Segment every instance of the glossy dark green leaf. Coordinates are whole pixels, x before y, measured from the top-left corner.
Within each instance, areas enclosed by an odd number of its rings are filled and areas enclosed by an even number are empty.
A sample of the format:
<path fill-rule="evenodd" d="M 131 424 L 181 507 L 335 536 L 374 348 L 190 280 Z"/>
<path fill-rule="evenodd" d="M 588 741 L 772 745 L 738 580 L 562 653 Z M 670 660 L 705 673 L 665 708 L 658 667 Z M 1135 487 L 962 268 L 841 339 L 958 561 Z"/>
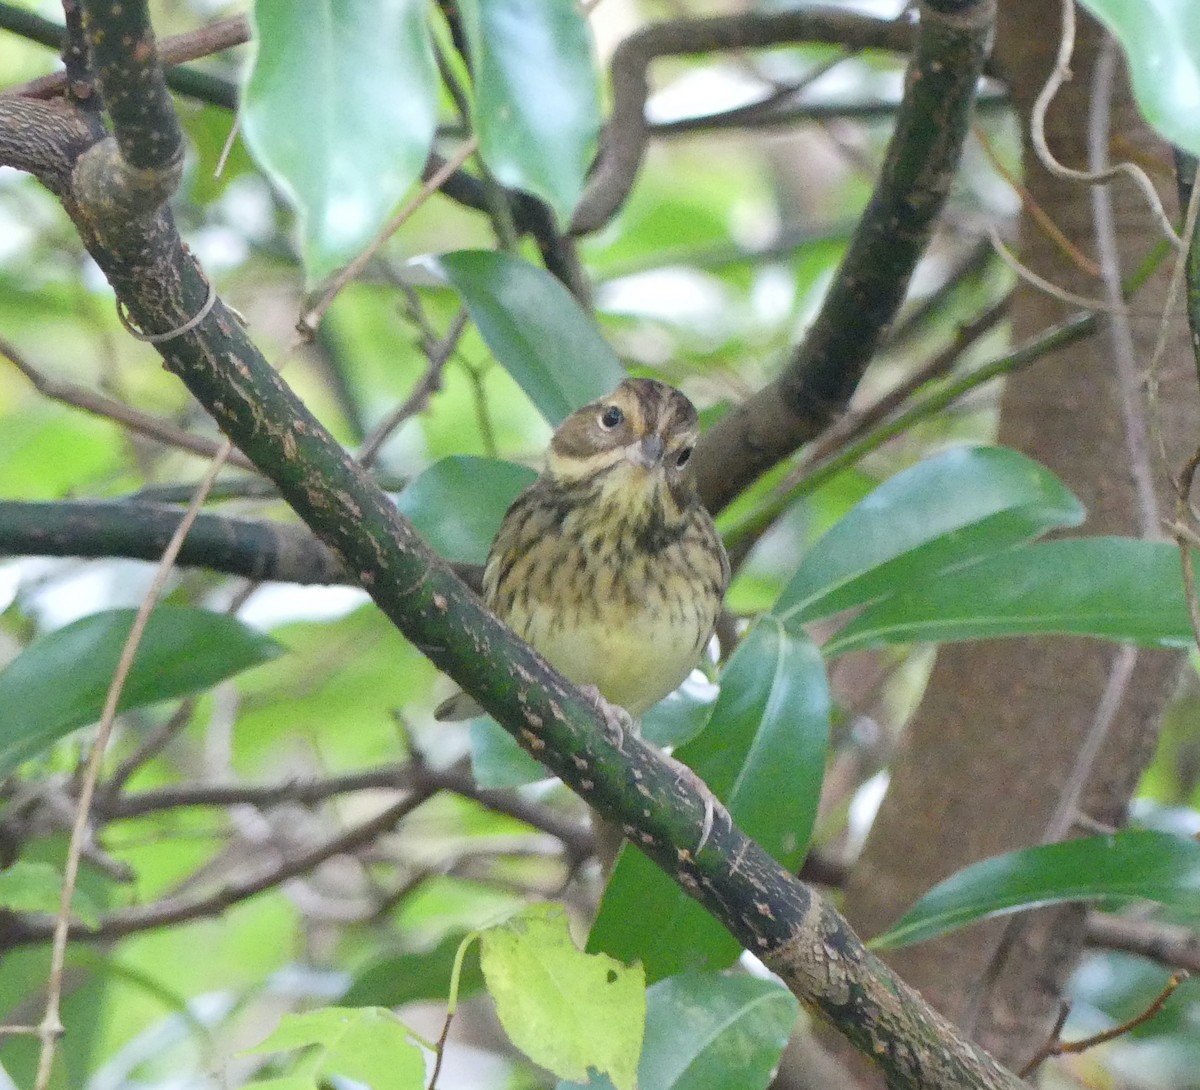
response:
<path fill-rule="evenodd" d="M 626 375 L 614 352 L 569 292 L 550 274 L 518 258 L 489 251 L 459 251 L 421 260 L 423 265 L 457 290 L 496 360 L 509 372 L 552 426 L 581 405 L 611 392 Z"/>
<path fill-rule="evenodd" d="M 742 975 L 707 973 L 686 973 L 657 982 L 648 989 L 645 1035 L 638 1075 L 638 1090 L 757 1090 L 768 1085 L 793 1028 L 799 1009 L 796 999 L 778 981 Z M 598 1090 L 612 1085 L 595 1074 L 588 1083 L 559 1083 L 559 1090 L 585 1086 Z"/>
<path fill-rule="evenodd" d="M 677 748 L 694 738 L 702 731 L 710 718 L 718 695 L 716 686 L 705 684 L 695 685 L 689 680 L 685 685 L 650 709 L 641 718 L 641 734 L 645 740 L 657 746 Z"/>
<path fill-rule="evenodd" d="M 482 564 L 508 507 L 521 490 L 533 482 L 537 475 L 526 467 L 502 460 L 462 455 L 442 459 L 416 477 L 397 497 L 397 506 L 414 524 L 423 537 L 443 556 L 454 561 Z"/>
<path fill-rule="evenodd" d="M 541 196 L 554 211 L 561 227 L 567 226 L 581 193 L 595 152 L 600 124 L 598 76 L 586 17 L 579 5 L 563 0 L 459 0 L 457 7 L 466 30 L 472 62 L 474 89 L 473 119 L 484 161 L 498 182 Z"/>
<path fill-rule="evenodd" d="M 455 932 L 448 935 L 433 948 L 417 952 L 407 951 L 385 954 L 373 959 L 353 973 L 350 987 L 338 1002 L 345 1007 L 376 1006 L 394 1008 L 416 1000 L 433 1000 L 445 1002 L 448 995 L 453 964 L 464 937 L 463 932 Z M 477 955 L 469 951 L 464 959 L 459 979 L 459 999 L 464 998 L 483 989 L 483 978 Z"/>
<path fill-rule="evenodd" d="M 1101 900 L 1122 902 L 1153 901 L 1200 919 L 1200 842 L 1152 830 L 1127 829 L 1110 836 L 1095 836 L 1014 851 L 971 865 L 934 887 L 889 930 L 870 943 L 876 948 L 891 948 L 920 942 L 985 918 L 1029 908 L 1072 901 Z"/>
<path fill-rule="evenodd" d="M 867 608 L 824 646 L 827 655 L 881 643 L 920 641 L 949 641 L 1044 633 L 1084 635 L 1155 646 L 1187 646 L 1192 640 L 1177 548 L 1169 543 L 1111 537 L 1048 541 L 1005 552 L 963 569 L 940 574 Z"/>
<path fill-rule="evenodd" d="M 820 794 L 828 740 L 830 703 L 822 656 L 805 636 L 790 634 L 778 619 L 764 616 L 745 637 L 722 673 L 720 693 L 705 729 L 676 753 L 676 757 L 694 769 L 728 808 L 736 824 L 785 865 L 798 866 L 806 851 Z M 623 851 L 605 892 L 589 940 L 590 948 L 602 949 L 624 960 L 641 959 L 651 981 L 694 967 L 722 968 L 736 958 L 739 946 L 725 930 L 638 853 Z"/>
<path fill-rule="evenodd" d="M 674 755 L 698 773 L 729 810 L 739 827 L 785 866 L 798 867 L 806 851 L 814 823 L 822 785 L 829 734 L 830 699 L 822 655 L 807 637 L 791 635 L 776 618 L 762 617 L 741 642 L 721 674 L 720 694 L 705 729 Z"/>
<path fill-rule="evenodd" d="M 241 126 L 252 154 L 301 214 L 306 266 L 311 278 L 320 279 L 359 251 L 381 228 L 386 217 L 419 176 L 428 156 L 435 127 L 439 80 L 429 39 L 426 6 L 417 0 L 310 0 L 300 5 L 287 0 L 256 0 L 252 14 L 257 53 L 245 87 Z"/>
<path fill-rule="evenodd" d="M 696 902 L 681 893 L 677 885 L 643 854 L 626 843 L 622 849 L 606 887 L 588 938 L 588 950 L 606 952 L 624 962 L 641 961 L 649 983 L 690 970 L 718 970 L 729 966 L 740 956 L 741 944 Z"/>
<path fill-rule="evenodd" d="M 772 610 L 791 625 L 867 602 L 945 570 L 1006 550 L 1053 528 L 1078 524 L 1085 515 L 1079 502 L 1048 470 L 1017 452 L 999 447 L 956 447 L 924 460 L 881 484 L 815 543 Z"/>
<path fill-rule="evenodd" d="M 17 656 L 0 674 L 0 776 L 76 729 L 99 719 L 109 685 L 136 612 L 124 609 L 93 614 L 39 639 Z M 121 711 L 204 690 L 246 669 L 272 659 L 282 651 L 277 643 L 229 616 L 178 606 L 160 606 L 152 613 L 117 708 Z"/>
<path fill-rule="evenodd" d="M 1135 97 L 1143 116 L 1166 140 L 1200 157 L 1200 33 L 1200 6 L 1193 0 L 1173 0 L 1165 3 L 1152 0 L 1082 0 L 1082 4 L 1107 26 L 1123 47 L 1130 70 Z"/>

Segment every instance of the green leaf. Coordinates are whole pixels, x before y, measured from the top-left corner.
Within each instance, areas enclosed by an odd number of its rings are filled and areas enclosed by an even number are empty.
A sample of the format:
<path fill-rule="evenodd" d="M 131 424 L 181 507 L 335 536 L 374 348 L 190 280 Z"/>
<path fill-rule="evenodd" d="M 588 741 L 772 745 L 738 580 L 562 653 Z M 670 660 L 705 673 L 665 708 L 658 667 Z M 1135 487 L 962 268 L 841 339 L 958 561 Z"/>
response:
<path fill-rule="evenodd" d="M 578 5 L 567 0 L 460 0 L 458 7 L 466 30 L 474 77 L 473 124 L 479 136 L 481 156 L 500 183 L 535 194 L 549 203 L 562 227 L 568 225 L 595 153 L 600 123 L 598 78 L 586 16 Z"/>
<path fill-rule="evenodd" d="M 642 1047 L 642 1062 L 637 1068 L 637 1084 L 644 1090 L 722 1090 L 735 1085 L 740 1090 L 757 1090 L 769 1085 L 800 1010 L 797 1000 L 778 980 L 763 980 L 750 976 L 688 972 L 651 985 L 646 994 L 646 1042 Z M 612 1084 L 606 1079 L 595 1075 L 586 1083 L 558 1083 L 558 1090 L 572 1090 L 586 1086 L 592 1090 L 608 1090 Z"/>
<path fill-rule="evenodd" d="M 944 570 L 1000 552 L 1054 528 L 1079 524 L 1085 515 L 1079 502 L 1046 468 L 1014 451 L 998 447 L 957 447 L 924 460 L 880 485 L 814 544 L 772 611 L 791 625 L 870 601 Z"/>
<path fill-rule="evenodd" d="M 374 1090 L 420 1090 L 425 1082 L 423 1052 L 409 1040 L 409 1030 L 387 1010 L 375 1007 L 355 1008 L 329 1007 L 299 1014 L 284 1014 L 276 1031 L 247 1053 L 260 1053 L 287 1051 L 315 1046 L 318 1050 L 310 1081 L 295 1084 L 315 1087 L 325 1078 L 336 1075 L 366 1083 Z M 290 1087 L 291 1081 L 284 1078 L 281 1085 Z"/>
<path fill-rule="evenodd" d="M 548 273 L 520 259 L 491 251 L 459 251 L 420 259 L 422 265 L 459 292 L 470 315 L 497 361 L 505 368 L 552 426 L 580 406 L 610 393 L 626 376 L 617 357 L 591 320 L 561 283 Z"/>
<path fill-rule="evenodd" d="M 768 1086 L 798 1015 L 798 1000 L 777 981 L 741 975 L 690 974 L 661 981 L 648 990 L 646 1041 L 639 1073 L 639 1090 L 719 1090 L 736 1085 L 741 1090 L 755 1090 Z"/>
<path fill-rule="evenodd" d="M 815 818 L 823 777 L 829 729 L 830 700 L 823 662 L 815 646 L 803 635 L 791 635 L 777 618 L 762 617 L 740 644 L 722 674 L 720 694 L 705 729 L 676 753 L 676 757 L 695 770 L 727 807 L 736 824 L 786 866 L 797 867 L 805 855 Z M 694 967 L 721 968 L 735 960 L 741 948 L 728 932 L 638 852 L 623 851 L 611 877 L 589 937 L 589 949 L 606 951 L 624 961 L 641 960 L 651 981 Z"/>
<path fill-rule="evenodd" d="M 57 913 L 60 905 L 63 877 L 59 869 L 48 863 L 18 859 L 0 872 L 0 908 L 15 912 Z M 72 903 L 73 915 L 88 927 L 95 927 L 98 923 L 98 909 L 94 902 L 77 887 L 73 892 Z"/>
<path fill-rule="evenodd" d="M 738 827 L 787 867 L 798 867 L 806 852 L 819 802 L 829 735 L 830 699 L 822 655 L 807 637 L 791 635 L 774 617 L 764 617 L 747 633 L 722 672 L 720 693 L 706 729 L 674 755 L 696 771 L 726 806 Z"/>
<path fill-rule="evenodd" d="M 482 564 L 508 507 L 520 491 L 536 479 L 536 474 L 526 467 L 496 459 L 462 455 L 441 459 L 414 479 L 397 497 L 397 508 L 410 519 L 425 539 L 442 555 L 450 560 Z"/>
<path fill-rule="evenodd" d="M 387 215 L 421 174 L 434 134 L 439 81 L 428 34 L 425 5 L 417 0 L 319 0 L 297 5 L 289 0 L 256 0 L 253 11 L 256 56 L 245 87 L 241 126 L 253 156 L 298 209 L 302 224 L 305 260 L 311 278 L 320 279 L 360 250 L 380 229 Z"/>
<path fill-rule="evenodd" d="M 945 572 L 869 607 L 823 646 L 827 656 L 875 644 L 917 641 L 948 641 L 1046 633 L 1085 635 L 1154 646 L 1188 646 L 1192 640 L 1177 548 L 1169 543 L 1112 537 L 1054 540 L 1011 550 L 961 570 Z"/>
<path fill-rule="evenodd" d="M 0 433 L 0 494 L 6 498 L 37 499 L 58 499 L 74 490 L 86 490 L 91 483 L 120 472 L 120 444 L 111 422 L 73 412 L 63 405 L 39 400 L 7 409 Z M 6 290 L 0 285 L 0 295 Z"/>
<path fill-rule="evenodd" d="M 469 734 L 473 777 L 479 787 L 489 789 L 508 789 L 542 781 L 551 777 L 549 770 L 522 748 L 517 741 L 490 716 L 481 716 L 471 721 Z"/>
<path fill-rule="evenodd" d="M 93 614 L 34 641 L 0 673 L 0 777 L 74 730 L 96 721 L 101 715 L 107 691 L 136 612 L 123 609 Z M 278 644 L 232 617 L 197 609 L 166 605 L 157 607 L 151 615 L 118 705 L 119 712 L 204 690 L 248 668 L 275 658 L 282 650 Z"/>
<path fill-rule="evenodd" d="M 642 737 L 647 741 L 660 747 L 679 747 L 694 738 L 700 733 L 711 718 L 719 690 L 713 685 L 696 686 L 689 680 L 682 687 L 666 697 L 642 716 L 640 723 Z"/>
<path fill-rule="evenodd" d="M 587 950 L 607 953 L 623 961 L 640 962 L 650 983 L 687 971 L 723 969 L 738 959 L 742 945 L 697 902 L 681 893 L 677 885 L 643 854 L 626 844 L 622 849 L 603 895 L 598 913 L 589 933 Z"/>
<path fill-rule="evenodd" d="M 892 928 L 869 943 L 874 948 L 892 948 L 923 941 L 979 920 L 1024 909 L 1066 902 L 1104 899 L 1123 902 L 1152 901 L 1200 918 L 1200 843 L 1154 830 L 1126 829 L 1113 835 L 1083 838 L 1010 852 L 965 868 L 928 891 Z"/>
<path fill-rule="evenodd" d="M 341 998 L 341 1004 L 348 1007 L 371 1006 L 394 1008 L 416 1000 L 436 1000 L 444 1002 L 448 993 L 452 967 L 465 933 L 456 931 L 447 935 L 432 949 L 414 952 L 408 951 L 385 954 L 374 959 L 355 971 L 349 988 Z M 464 998 L 479 991 L 483 986 L 482 974 L 476 958 L 466 957 L 459 980 L 459 997 Z"/>
<path fill-rule="evenodd" d="M 645 1041 L 638 1073 L 638 1090 L 723 1090 L 735 1086 L 742 1090 L 756 1090 L 768 1086 L 794 1025 L 800 1005 L 778 981 L 742 975 L 688 973 L 660 981 L 648 988 Z M 594 1076 L 589 1083 L 560 1084 L 559 1090 L 585 1085 L 594 1089 L 610 1086 L 606 1079 Z"/>
<path fill-rule="evenodd" d="M 1083 4 L 1109 29 L 1121 44 L 1128 60 L 1135 97 L 1143 116 L 1166 140 L 1200 157 L 1200 34 L 1200 5 L 1193 0 L 1081 0 Z"/>
<path fill-rule="evenodd" d="M 607 1074 L 619 1090 L 634 1090 L 645 1022 L 646 1003 L 644 975 L 639 967 L 627 967 L 607 956 L 583 954 L 572 942 L 563 910 L 555 905 L 535 905 L 499 926 L 481 932 L 481 962 L 487 987 L 495 1002 L 498 1016 L 512 1042 L 534 1061 L 564 1079 L 584 1080 L 590 1067 Z"/>

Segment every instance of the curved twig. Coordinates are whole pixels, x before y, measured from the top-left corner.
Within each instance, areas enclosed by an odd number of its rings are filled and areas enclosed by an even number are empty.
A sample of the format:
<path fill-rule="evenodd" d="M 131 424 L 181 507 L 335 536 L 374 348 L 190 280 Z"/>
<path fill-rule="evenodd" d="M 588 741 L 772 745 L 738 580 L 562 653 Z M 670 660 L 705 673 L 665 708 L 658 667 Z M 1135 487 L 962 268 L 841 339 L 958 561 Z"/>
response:
<path fill-rule="evenodd" d="M 1049 147 L 1045 135 L 1045 118 L 1050 105 L 1062 85 L 1070 76 L 1070 62 L 1074 50 L 1075 30 L 1075 0 L 1061 0 L 1062 32 L 1055 66 L 1032 106 L 1030 125 L 1030 138 L 1040 162 L 1055 176 L 1092 185 L 1103 184 L 1122 174 L 1129 176 L 1141 191 L 1155 220 L 1165 237 L 1177 248 L 1182 248 L 1182 242 L 1175 230 L 1150 179 L 1140 167 L 1130 162 L 1122 162 L 1103 169 L 1082 171 L 1067 167 L 1058 161 Z"/>
<path fill-rule="evenodd" d="M 904 20 L 882 20 L 834 8 L 807 7 L 785 12 L 750 12 L 702 19 L 680 20 L 649 26 L 624 39 L 613 54 L 610 67 L 613 96 L 612 115 L 602 139 L 599 157 L 571 223 L 572 234 L 586 234 L 602 229 L 625 201 L 641 164 L 647 141 L 647 124 L 644 113 L 649 90 L 648 67 L 658 57 L 773 46 L 785 43 L 818 42 L 844 45 L 850 49 L 885 49 L 901 52 L 909 50 L 914 38 L 912 25 Z"/>

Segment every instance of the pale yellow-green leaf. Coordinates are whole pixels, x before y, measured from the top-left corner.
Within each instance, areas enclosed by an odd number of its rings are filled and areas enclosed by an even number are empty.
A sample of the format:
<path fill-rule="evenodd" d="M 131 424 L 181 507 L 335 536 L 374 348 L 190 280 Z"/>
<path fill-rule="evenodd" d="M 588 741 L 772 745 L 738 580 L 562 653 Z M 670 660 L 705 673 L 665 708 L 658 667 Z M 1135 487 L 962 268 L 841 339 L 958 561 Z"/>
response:
<path fill-rule="evenodd" d="M 285 1014 L 275 1031 L 264 1041 L 249 1051 L 254 1053 L 286 1051 L 314 1046 L 320 1050 L 319 1058 L 311 1066 L 315 1075 L 324 1078 L 335 1075 L 365 1083 L 374 1090 L 421 1090 L 424 1082 L 424 1054 L 410 1041 L 408 1029 L 385 1009 L 377 1007 L 351 1008 L 330 1007 L 298 1014 Z"/>
<path fill-rule="evenodd" d="M 644 974 L 639 964 L 629 968 L 609 956 L 583 954 L 571 940 L 564 911 L 556 905 L 538 905 L 481 934 L 481 962 L 487 987 L 495 1002 L 498 1015 L 512 1042 L 534 1061 L 562 1079 L 585 1081 L 589 1068 L 607 1075 L 617 1090 L 634 1090 L 644 1030 L 646 1005 Z"/>

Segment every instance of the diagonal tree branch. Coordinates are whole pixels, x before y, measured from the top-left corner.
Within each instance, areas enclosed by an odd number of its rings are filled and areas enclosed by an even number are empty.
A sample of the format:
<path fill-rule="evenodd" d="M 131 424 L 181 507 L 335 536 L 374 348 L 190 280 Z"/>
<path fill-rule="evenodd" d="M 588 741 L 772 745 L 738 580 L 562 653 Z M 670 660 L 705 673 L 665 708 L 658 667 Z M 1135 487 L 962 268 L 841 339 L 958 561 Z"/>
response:
<path fill-rule="evenodd" d="M 995 9 L 992 0 L 939 0 L 922 4 L 916 52 L 907 74 L 906 88 L 880 178 L 814 324 L 777 379 L 722 417 L 704 436 L 693 459 L 702 496 L 713 511 L 721 510 L 756 477 L 811 439 L 843 411 L 902 302 L 913 270 L 927 243 L 950 188 L 968 128 L 970 112 L 990 42 Z"/>

